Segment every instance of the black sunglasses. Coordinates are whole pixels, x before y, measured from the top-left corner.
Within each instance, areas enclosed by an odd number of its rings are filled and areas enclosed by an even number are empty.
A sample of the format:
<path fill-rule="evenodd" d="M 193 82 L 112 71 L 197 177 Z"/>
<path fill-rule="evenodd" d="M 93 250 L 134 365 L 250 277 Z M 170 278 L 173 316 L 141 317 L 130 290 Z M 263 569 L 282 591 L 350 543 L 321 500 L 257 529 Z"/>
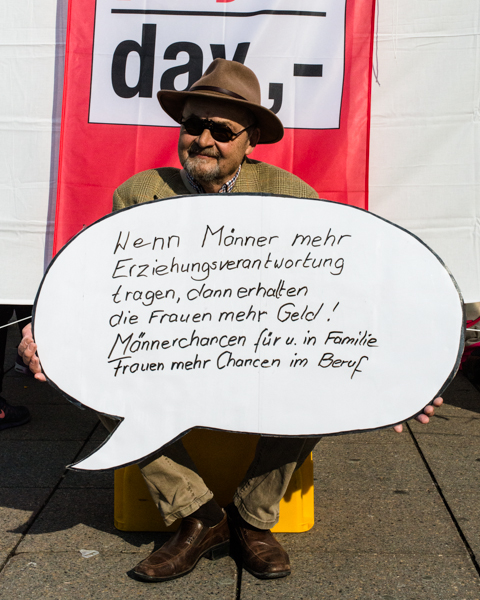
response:
<path fill-rule="evenodd" d="M 235 139 L 244 132 L 256 125 L 256 123 L 254 123 L 237 133 L 235 133 L 227 126 L 213 121 L 209 119 L 202 119 L 196 116 L 192 116 L 186 119 L 182 119 L 180 123 L 184 128 L 186 132 L 190 135 L 198 136 L 202 134 L 205 129 L 209 130 L 213 139 L 222 143 L 229 142 Z"/>

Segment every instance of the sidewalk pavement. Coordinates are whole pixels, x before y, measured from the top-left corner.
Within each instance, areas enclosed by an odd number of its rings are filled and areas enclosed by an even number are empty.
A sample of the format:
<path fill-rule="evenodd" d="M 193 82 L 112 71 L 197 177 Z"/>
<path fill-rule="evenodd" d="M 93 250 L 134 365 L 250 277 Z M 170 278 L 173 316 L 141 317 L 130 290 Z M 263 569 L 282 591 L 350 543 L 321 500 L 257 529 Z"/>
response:
<path fill-rule="evenodd" d="M 35 600 L 166 599 L 170 600 L 237 599 L 419 600 L 480 599 L 480 394 L 460 373 L 444 395 L 446 403 L 426 427 L 411 421 L 400 435 L 391 430 L 324 438 L 315 450 L 315 527 L 303 534 L 281 534 L 277 537 L 290 553 L 293 569 L 291 577 L 274 581 L 259 581 L 241 569 L 228 557 L 215 562 L 203 559 L 189 576 L 162 584 L 145 584 L 131 578 L 131 568 L 166 538 L 165 534 L 120 532 L 113 527 L 113 473 L 73 473 L 64 467 L 93 450 L 107 436 L 92 411 L 80 411 L 49 386 L 10 370 L 5 379 L 3 396 L 12 403 L 29 406 L 33 420 L 27 425 L 0 432 L 0 600 Z M 9 345 L 9 365 L 14 363 L 14 330 Z M 99 554 L 85 559 L 80 550 L 96 550 Z"/>

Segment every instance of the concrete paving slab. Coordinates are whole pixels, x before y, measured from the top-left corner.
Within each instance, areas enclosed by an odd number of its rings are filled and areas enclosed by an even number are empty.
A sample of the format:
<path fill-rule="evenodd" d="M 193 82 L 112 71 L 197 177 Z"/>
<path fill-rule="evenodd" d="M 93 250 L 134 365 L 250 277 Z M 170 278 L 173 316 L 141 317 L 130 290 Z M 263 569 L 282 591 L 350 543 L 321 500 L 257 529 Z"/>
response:
<path fill-rule="evenodd" d="M 457 554 L 464 552 L 464 548 L 448 513 L 438 493 L 429 487 L 425 491 L 384 489 L 373 483 L 371 490 L 362 490 L 357 493 L 338 490 L 318 491 L 315 498 L 315 526 L 311 531 L 300 535 L 305 536 L 304 550 L 336 552 L 380 553 Z"/>
<path fill-rule="evenodd" d="M 326 436 L 322 439 L 322 443 L 341 441 L 342 443 L 363 444 L 388 444 L 411 443 L 411 439 L 409 435 L 404 432 L 400 435 L 390 427 L 384 429 L 359 433 L 352 433 L 330 436 Z"/>
<path fill-rule="evenodd" d="M 0 565 L 8 561 L 0 576 L 0 599 L 113 599 L 163 597 L 170 599 L 235 598 L 236 568 L 230 558 L 213 563 L 203 559 L 191 575 L 165 584 L 143 584 L 127 576 L 134 565 L 167 539 L 166 534 L 119 532 L 113 526 L 112 473 L 64 473 L 64 466 L 73 461 L 88 434 L 92 436 L 83 454 L 88 454 L 108 435 L 91 414 L 79 430 L 77 416 L 84 416 L 51 387 L 11 371 L 5 379 L 5 396 L 15 404 L 25 404 L 34 410 L 34 424 L 0 435 Z M 337 599 L 381 600 L 480 599 L 479 577 L 415 447 L 408 431 L 397 435 L 391 428 L 380 431 L 324 438 L 315 451 L 316 525 L 309 533 L 277 535 L 292 557 L 294 576 L 280 581 L 260 582 L 244 572 L 241 598 Z M 480 393 L 462 376 L 458 376 L 444 395 L 446 402 L 428 427 L 412 422 L 412 429 L 441 484 L 444 494 L 477 557 L 480 551 L 480 507 L 477 482 L 480 453 Z M 62 484 L 36 518 L 12 558 L 8 558 L 30 519 L 58 481 Z M 78 551 L 83 548 L 101 552 L 91 559 L 83 559 Z"/>
<path fill-rule="evenodd" d="M 323 440 L 316 446 L 314 457 L 314 466 L 315 488 L 319 490 L 324 489 L 334 490 L 339 489 L 366 490 L 377 484 L 384 488 L 408 490 L 433 488 L 433 483 L 413 442 L 396 444 L 362 444 L 343 443 L 343 437 L 339 437 L 327 443 Z"/>
<path fill-rule="evenodd" d="M 22 405 L 63 404 L 71 404 L 57 390 L 47 383 L 38 381 L 31 377 L 18 374 L 13 369 L 6 374 L 3 383 L 3 389 L 2 394 L 7 400 L 11 400 L 13 404 Z"/>
<path fill-rule="evenodd" d="M 48 490 L 42 489 L 0 489 L 0 550 L 11 551 L 21 538 L 21 536 L 33 515 L 35 515 L 44 503 L 48 495 Z"/>
<path fill-rule="evenodd" d="M 415 436 L 419 435 L 433 437 L 441 437 L 443 442 L 447 443 L 451 442 L 461 444 L 474 444 L 478 445 L 480 442 L 480 414 L 456 407 L 447 407 L 441 414 L 433 416 L 427 425 L 423 425 L 414 420 L 409 421 L 410 426 Z"/>
<path fill-rule="evenodd" d="M 480 393 L 470 381 L 459 371 L 447 390 L 442 395 L 447 406 L 451 405 L 476 412 L 480 412 Z"/>
<path fill-rule="evenodd" d="M 445 490 L 446 499 L 455 517 L 475 556 L 478 563 L 480 564 L 480 504 L 478 491 L 473 492 L 469 491 L 460 491 L 453 489 Z"/>
<path fill-rule="evenodd" d="M 90 410 L 81 410 L 69 403 L 58 405 L 39 405 L 35 404 L 29 405 L 32 420 L 26 425 L 5 430 L 1 432 L 0 440 L 52 440 L 56 441 L 67 440 L 85 440 L 96 426 L 98 419 L 95 413 Z"/>
<path fill-rule="evenodd" d="M 168 582 L 151 584 L 135 580 L 128 574 L 138 561 L 138 556 L 129 554 L 100 554 L 88 559 L 82 558 L 79 552 L 65 552 L 57 554 L 31 554 L 16 556 L 9 560 L 0 578 L 0 600 L 123 600 L 130 598 L 145 600 L 164 598 L 170 600 L 196 600 L 210 598 L 221 600 L 234 600 L 236 596 L 236 572 L 235 563 L 229 557 L 213 562 L 206 559 L 201 559 L 195 570 L 187 576 Z"/>
<path fill-rule="evenodd" d="M 480 585 L 477 574 L 466 556 L 441 556 L 427 557 L 416 554 L 391 554 L 307 553 L 306 552 L 291 553 L 292 565 L 292 575 L 286 578 L 272 581 L 260 581 L 243 570 L 241 585 L 241 600 L 257 600 L 261 598 L 280 600 L 311 600 L 323 598 L 330 600 L 477 600 L 480 596 Z"/>
<path fill-rule="evenodd" d="M 62 552 L 77 551 L 82 548 L 90 548 L 102 552 L 140 552 L 139 560 L 168 539 L 168 534 L 142 532 L 120 532 L 113 526 L 113 514 L 114 502 L 112 489 L 104 490 L 80 488 L 80 489 L 60 489 L 56 491 L 19 546 L 17 552 Z"/>
<path fill-rule="evenodd" d="M 448 404 L 444 403 L 441 407 L 435 408 L 435 417 L 443 418 L 445 419 L 449 417 L 461 417 L 465 415 L 473 415 L 478 417 L 478 413 L 474 410 L 469 409 L 462 406 L 457 406 L 452 404 Z M 475 389 L 476 395 L 477 393 Z"/>
<path fill-rule="evenodd" d="M 461 445 L 440 439 L 422 435 L 418 437 L 419 444 L 426 459 L 442 491 L 455 489 L 459 491 L 464 490 L 480 491 L 480 445 L 473 444 Z M 480 494 L 476 503 L 480 505 Z"/>
<path fill-rule="evenodd" d="M 415 435 L 435 437 L 441 437 L 442 441 L 446 443 L 452 442 L 460 444 L 478 444 L 480 440 L 480 392 L 459 372 L 448 389 L 443 395 L 445 403 L 441 408 L 436 409 L 436 413 L 427 426 L 423 426 L 415 420 L 410 420 L 410 426 Z"/>
<path fill-rule="evenodd" d="M 10 553 L 8 550 L 0 550 L 0 570 L 1 570 L 7 561 L 9 557 Z M 1 582 L 0 585 L 1 587 Z M 1 578 L 1 574 L 0 576 Z"/>
<path fill-rule="evenodd" d="M 14 549 L 16 545 L 20 540 L 22 536 L 19 532 L 18 534 L 8 532 L 6 533 L 2 531 L 2 539 L 0 543 L 1 544 L 0 553 L 3 551 L 6 555 Z M 2 511 L 0 508 L 0 524 L 3 519 L 2 515 Z M 0 562 L 0 569 L 1 567 L 1 560 Z"/>
<path fill-rule="evenodd" d="M 0 484 L 1 488 L 52 488 L 59 480 L 67 464 L 72 462 L 82 446 L 82 441 L 62 441 L 58 442 L 46 441 L 3 440 L 0 436 L 0 471 L 1 475 Z"/>

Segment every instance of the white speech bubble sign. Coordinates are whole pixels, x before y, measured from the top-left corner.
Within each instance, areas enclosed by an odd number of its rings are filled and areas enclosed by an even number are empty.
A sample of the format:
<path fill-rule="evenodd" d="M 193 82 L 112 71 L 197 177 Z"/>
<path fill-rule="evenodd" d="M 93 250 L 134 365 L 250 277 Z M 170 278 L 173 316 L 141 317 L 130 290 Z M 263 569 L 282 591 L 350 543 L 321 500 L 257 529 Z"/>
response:
<path fill-rule="evenodd" d="M 80 469 L 102 470 L 129 464 L 148 456 L 193 427 L 287 436 L 307 436 L 376 429 L 401 422 L 420 412 L 454 376 L 463 348 L 463 304 L 454 280 L 437 256 L 414 235 L 368 212 L 337 203 L 268 195 L 234 195 L 185 196 L 138 205 L 105 217 L 77 235 L 54 259 L 38 291 L 34 316 L 34 333 L 42 366 L 49 380 L 68 396 L 101 413 L 118 416 L 124 420 L 99 450 L 74 466 Z"/>

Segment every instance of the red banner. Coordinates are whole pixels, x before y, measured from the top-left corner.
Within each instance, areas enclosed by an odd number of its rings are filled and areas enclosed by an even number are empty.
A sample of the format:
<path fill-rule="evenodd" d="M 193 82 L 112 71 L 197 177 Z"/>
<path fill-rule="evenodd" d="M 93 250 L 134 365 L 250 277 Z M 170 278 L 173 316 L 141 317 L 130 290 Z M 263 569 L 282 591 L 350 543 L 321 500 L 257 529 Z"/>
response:
<path fill-rule="evenodd" d="M 68 27 L 54 253 L 58 251 L 74 234 L 110 211 L 114 189 L 133 174 L 153 167 L 180 166 L 177 155 L 178 126 L 165 115 L 156 101 L 156 91 L 161 88 L 184 89 L 193 83 L 216 56 L 239 60 L 254 70 L 261 83 L 263 104 L 276 112 L 286 127 L 284 139 L 277 144 L 258 146 L 251 157 L 279 166 L 299 176 L 316 189 L 322 198 L 367 208 L 369 122 L 374 0 L 224 0 L 102 0 L 70 0 Z"/>

